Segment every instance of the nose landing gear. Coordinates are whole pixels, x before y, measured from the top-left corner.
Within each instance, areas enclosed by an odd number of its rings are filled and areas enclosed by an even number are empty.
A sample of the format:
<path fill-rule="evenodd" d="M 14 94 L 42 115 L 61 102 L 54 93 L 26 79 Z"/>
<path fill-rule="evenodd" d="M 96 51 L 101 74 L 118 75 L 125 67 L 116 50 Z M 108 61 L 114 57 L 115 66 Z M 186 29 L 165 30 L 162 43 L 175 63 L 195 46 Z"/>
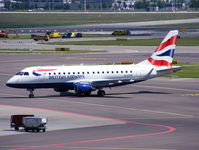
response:
<path fill-rule="evenodd" d="M 35 90 L 33 89 L 28 89 L 26 90 L 30 92 L 29 97 L 30 98 L 34 98 L 35 97 L 33 91 Z"/>

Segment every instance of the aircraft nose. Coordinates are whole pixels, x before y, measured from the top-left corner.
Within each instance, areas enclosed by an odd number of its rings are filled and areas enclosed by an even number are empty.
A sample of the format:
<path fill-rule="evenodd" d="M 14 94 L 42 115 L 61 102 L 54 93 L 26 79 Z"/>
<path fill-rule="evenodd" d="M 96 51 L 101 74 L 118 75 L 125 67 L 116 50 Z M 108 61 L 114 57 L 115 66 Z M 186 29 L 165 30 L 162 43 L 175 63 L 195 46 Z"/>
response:
<path fill-rule="evenodd" d="M 6 83 L 6 86 L 11 87 L 16 87 L 16 81 L 17 81 L 15 77 L 10 78 Z"/>

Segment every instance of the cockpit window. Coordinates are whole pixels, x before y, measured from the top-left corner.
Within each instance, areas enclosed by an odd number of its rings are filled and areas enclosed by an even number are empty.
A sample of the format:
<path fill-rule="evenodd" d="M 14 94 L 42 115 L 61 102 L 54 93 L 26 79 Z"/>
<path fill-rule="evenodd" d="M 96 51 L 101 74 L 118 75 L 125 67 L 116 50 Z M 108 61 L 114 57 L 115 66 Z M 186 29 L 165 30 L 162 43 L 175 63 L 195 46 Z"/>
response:
<path fill-rule="evenodd" d="M 22 75 L 26 76 L 29 76 L 29 73 L 27 72 L 19 72 L 15 75 L 24 76 Z"/>
<path fill-rule="evenodd" d="M 24 73 L 25 72 L 20 72 L 16 74 L 22 76 Z"/>
<path fill-rule="evenodd" d="M 24 72 L 25 77 L 26 76 L 29 76 L 29 73 L 28 72 Z"/>

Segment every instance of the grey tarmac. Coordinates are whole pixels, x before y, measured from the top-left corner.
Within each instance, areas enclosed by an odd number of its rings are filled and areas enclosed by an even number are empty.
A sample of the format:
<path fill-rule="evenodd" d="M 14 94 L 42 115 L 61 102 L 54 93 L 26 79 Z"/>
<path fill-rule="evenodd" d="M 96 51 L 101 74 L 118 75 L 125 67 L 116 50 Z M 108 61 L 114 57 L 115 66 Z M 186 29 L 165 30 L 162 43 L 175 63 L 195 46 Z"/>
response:
<path fill-rule="evenodd" d="M 60 97 L 59 94 L 50 89 L 43 89 L 35 91 L 36 98 L 32 99 L 27 98 L 27 90 L 13 89 L 5 86 L 5 82 L 14 74 L 25 67 L 39 65 L 82 64 L 92 64 L 113 63 L 126 60 L 135 60 L 138 62 L 146 58 L 150 54 L 146 53 L 116 53 L 112 54 L 46 54 L 0 54 L 0 125 L 6 127 L 0 131 L 0 149 L 5 150 L 12 150 L 36 149 L 41 150 L 45 149 L 52 150 L 99 150 L 176 150 L 199 149 L 198 137 L 199 133 L 198 127 L 199 121 L 199 104 L 198 100 L 199 90 L 199 79 L 167 78 L 162 77 L 135 84 L 109 89 L 105 89 L 107 94 L 104 98 L 97 97 L 95 92 L 89 97 L 77 97 L 71 92 L 66 93 L 65 96 Z M 17 132 L 9 128 L 9 115 L 13 113 L 21 113 L 21 111 L 38 115 L 44 115 L 49 118 L 49 131 L 42 133 L 24 133 L 24 131 Z M 176 56 L 180 61 L 197 62 L 198 53 L 184 54 L 186 53 L 177 53 Z M 13 135 L 4 135 L 8 132 L 12 132 Z M 63 128 L 58 128 L 59 124 Z M 73 128 L 68 128 L 68 126 L 73 126 Z M 86 126 L 77 126 L 82 124 Z"/>

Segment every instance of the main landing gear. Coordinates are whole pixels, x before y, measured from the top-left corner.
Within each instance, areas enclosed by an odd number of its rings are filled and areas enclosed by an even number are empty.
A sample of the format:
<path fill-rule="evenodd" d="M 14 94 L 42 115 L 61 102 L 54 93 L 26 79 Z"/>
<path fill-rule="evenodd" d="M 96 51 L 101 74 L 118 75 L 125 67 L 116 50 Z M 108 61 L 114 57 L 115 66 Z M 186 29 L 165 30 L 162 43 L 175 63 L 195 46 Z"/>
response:
<path fill-rule="evenodd" d="M 97 93 L 98 96 L 100 97 L 104 97 L 105 95 L 105 91 L 100 89 L 99 89 Z"/>
<path fill-rule="evenodd" d="M 28 89 L 26 90 L 30 92 L 29 97 L 30 98 L 34 98 L 35 97 L 33 93 L 34 89 Z"/>

